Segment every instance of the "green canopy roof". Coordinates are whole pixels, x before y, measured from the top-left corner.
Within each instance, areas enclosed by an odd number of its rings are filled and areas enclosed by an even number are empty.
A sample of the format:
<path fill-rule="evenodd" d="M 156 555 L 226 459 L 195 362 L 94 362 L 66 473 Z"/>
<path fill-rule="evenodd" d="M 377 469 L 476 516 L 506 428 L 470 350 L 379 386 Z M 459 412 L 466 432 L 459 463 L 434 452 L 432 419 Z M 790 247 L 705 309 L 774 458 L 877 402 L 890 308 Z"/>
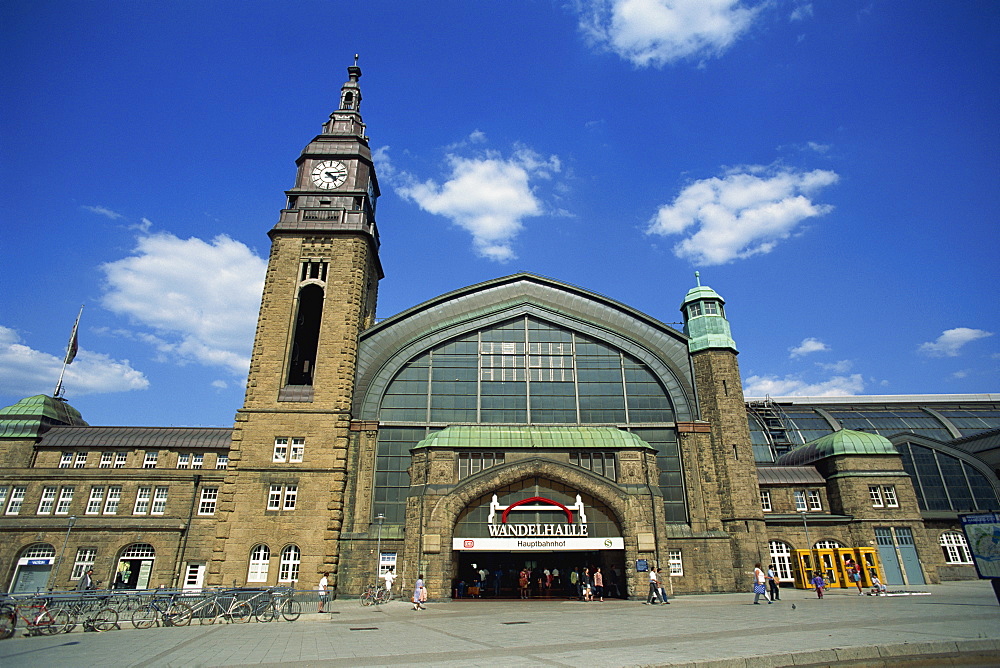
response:
<path fill-rule="evenodd" d="M 452 426 L 435 433 L 418 443 L 415 448 L 434 447 L 501 450 L 516 448 L 557 449 L 584 448 L 608 449 L 652 447 L 643 440 L 631 433 L 612 427 L 542 427 L 520 426 Z"/>
<path fill-rule="evenodd" d="M 63 400 L 44 395 L 35 395 L 22 399 L 13 405 L 0 409 L 0 438 L 36 438 L 53 426 L 88 426 L 78 411 Z"/>
<path fill-rule="evenodd" d="M 844 428 L 798 447 L 780 456 L 775 464 L 782 465 L 804 465 L 833 456 L 848 455 L 862 456 L 867 455 L 899 455 L 897 448 L 886 438 L 876 434 L 845 429 Z"/>

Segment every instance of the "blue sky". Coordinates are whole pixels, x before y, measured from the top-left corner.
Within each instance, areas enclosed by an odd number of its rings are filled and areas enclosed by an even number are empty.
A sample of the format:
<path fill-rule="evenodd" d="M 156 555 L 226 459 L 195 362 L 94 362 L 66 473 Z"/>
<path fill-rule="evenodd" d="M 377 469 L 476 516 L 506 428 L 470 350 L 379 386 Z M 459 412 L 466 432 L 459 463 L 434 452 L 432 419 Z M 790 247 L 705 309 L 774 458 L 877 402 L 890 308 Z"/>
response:
<path fill-rule="evenodd" d="M 384 318 L 449 290 L 520 271 L 542 274 L 607 295 L 672 324 L 695 272 L 726 298 L 747 395 L 947 394 L 1000 392 L 1000 320 L 997 307 L 1000 138 L 998 127 L 1000 4 L 973 0 L 955 3 L 833 0 L 575 0 L 296 2 L 14 2 L 0 6 L 3 43 L 0 174 L 3 262 L 0 272 L 0 406 L 53 389 L 74 317 L 84 303 L 79 355 L 67 371 L 66 396 L 91 424 L 228 425 L 241 405 L 269 238 L 293 179 L 295 159 L 333 109 L 355 53 L 361 54 L 363 109 L 383 188 L 378 213 L 384 271 L 377 313 Z"/>

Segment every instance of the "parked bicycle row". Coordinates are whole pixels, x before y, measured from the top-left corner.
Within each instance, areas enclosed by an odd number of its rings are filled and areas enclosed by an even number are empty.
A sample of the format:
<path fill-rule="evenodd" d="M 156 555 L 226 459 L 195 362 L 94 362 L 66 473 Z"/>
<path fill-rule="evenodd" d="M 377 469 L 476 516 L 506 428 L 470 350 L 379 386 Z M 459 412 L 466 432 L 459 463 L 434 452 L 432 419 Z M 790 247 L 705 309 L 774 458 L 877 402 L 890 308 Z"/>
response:
<path fill-rule="evenodd" d="M 0 595 L 0 639 L 10 638 L 20 624 L 27 635 L 51 635 L 73 631 L 78 625 L 88 631 L 102 632 L 121 628 L 122 624 L 129 623 L 139 630 L 158 626 L 187 626 L 195 620 L 202 624 L 226 623 L 268 622 L 280 619 L 296 621 L 301 613 L 301 605 L 295 594 L 310 595 L 287 587 L 268 588 L 237 588 L 222 590 L 162 590 L 141 591 L 95 590 L 80 592 L 49 592 L 30 595 Z"/>

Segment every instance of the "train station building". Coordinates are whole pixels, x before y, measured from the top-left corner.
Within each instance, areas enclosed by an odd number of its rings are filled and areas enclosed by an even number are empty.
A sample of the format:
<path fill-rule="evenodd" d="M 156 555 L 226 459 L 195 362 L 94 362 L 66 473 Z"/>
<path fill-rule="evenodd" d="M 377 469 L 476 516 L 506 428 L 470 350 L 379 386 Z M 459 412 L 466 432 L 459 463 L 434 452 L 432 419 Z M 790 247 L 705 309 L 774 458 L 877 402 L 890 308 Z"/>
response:
<path fill-rule="evenodd" d="M 645 596 L 649 568 L 661 568 L 674 593 L 745 591 L 755 562 L 774 563 L 783 585 L 804 586 L 808 572 L 821 569 L 836 586 L 848 585 L 843 563 L 850 557 L 884 582 L 903 586 L 977 577 L 957 519 L 960 512 L 1000 509 L 1000 395 L 865 396 L 834 398 L 745 398 L 737 358 L 740 323 L 728 321 L 724 297 L 706 284 L 675 286 L 675 303 L 652 315 L 578 286 L 523 272 L 452 291 L 386 319 L 375 320 L 377 296 L 382 274 L 376 218 L 379 185 L 361 112 L 360 68 L 353 66 L 334 112 L 296 159 L 294 184 L 275 224 L 245 398 L 232 428 L 92 427 L 64 400 L 39 394 L 0 411 L 0 577 L 9 592 L 71 587 L 92 566 L 98 580 L 126 588 L 295 584 L 309 590 L 325 571 L 338 595 L 354 596 L 381 571 L 394 567 L 405 588 L 422 573 L 432 599 L 457 595 L 499 571 L 502 595 L 511 595 L 518 570 L 567 574 L 577 567 L 600 567 L 624 596 Z M 664 324 L 675 319 L 680 310 L 683 329 Z"/>

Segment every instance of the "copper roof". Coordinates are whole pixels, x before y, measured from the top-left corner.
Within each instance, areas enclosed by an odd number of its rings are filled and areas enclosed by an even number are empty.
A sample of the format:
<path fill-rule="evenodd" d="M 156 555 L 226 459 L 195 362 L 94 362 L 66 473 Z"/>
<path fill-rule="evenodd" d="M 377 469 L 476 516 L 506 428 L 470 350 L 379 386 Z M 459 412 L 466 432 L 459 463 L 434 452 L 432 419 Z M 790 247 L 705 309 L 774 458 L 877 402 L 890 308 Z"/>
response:
<path fill-rule="evenodd" d="M 229 449 L 232 433 L 232 428 L 190 427 L 140 427 L 118 426 L 98 426 L 96 427 L 54 427 L 43 436 L 38 446 L 56 448 L 95 448 L 108 447 L 162 449 L 191 448 L 214 449 Z"/>
<path fill-rule="evenodd" d="M 758 481 L 760 485 L 803 484 L 824 484 L 826 479 L 812 466 L 763 466 L 759 465 L 757 469 Z"/>

